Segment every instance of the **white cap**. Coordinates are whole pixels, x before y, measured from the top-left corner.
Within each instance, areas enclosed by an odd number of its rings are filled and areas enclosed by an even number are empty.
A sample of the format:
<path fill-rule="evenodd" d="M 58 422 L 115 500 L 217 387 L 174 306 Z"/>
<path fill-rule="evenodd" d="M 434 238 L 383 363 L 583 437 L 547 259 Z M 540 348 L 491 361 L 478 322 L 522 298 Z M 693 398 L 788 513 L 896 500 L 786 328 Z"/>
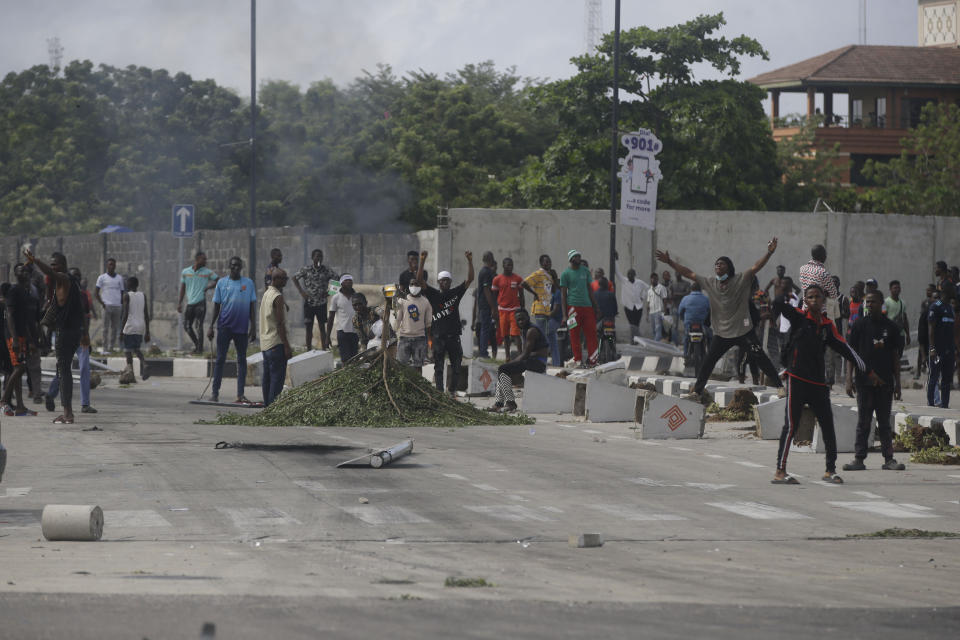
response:
<path fill-rule="evenodd" d="M 353 276 L 349 274 L 342 274 L 340 277 L 340 282 L 347 280 L 353 281 Z"/>
<path fill-rule="evenodd" d="M 438 275 L 438 280 L 443 279 L 451 279 L 452 281 L 452 276 L 450 272 L 448 271 L 440 271 Z"/>

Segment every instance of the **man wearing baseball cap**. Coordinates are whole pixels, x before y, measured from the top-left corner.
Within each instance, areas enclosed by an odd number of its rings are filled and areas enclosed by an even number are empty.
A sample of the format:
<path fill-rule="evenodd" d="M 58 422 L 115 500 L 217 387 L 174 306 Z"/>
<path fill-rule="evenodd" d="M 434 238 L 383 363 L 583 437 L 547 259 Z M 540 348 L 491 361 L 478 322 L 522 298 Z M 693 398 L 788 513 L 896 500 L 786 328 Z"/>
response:
<path fill-rule="evenodd" d="M 596 330 L 595 297 L 589 286 L 592 280 L 589 268 L 583 265 L 581 252 L 572 248 L 568 253 L 569 267 L 563 271 L 560 277 L 561 298 L 564 315 L 568 322 L 570 342 L 576 364 L 582 363 L 581 332 L 585 337 L 587 348 L 587 366 L 592 367 L 596 365 L 598 360 L 598 347 Z"/>
<path fill-rule="evenodd" d="M 353 290 L 353 279 L 351 274 L 343 274 L 340 278 L 340 289 L 329 301 L 329 314 L 327 326 L 327 335 L 332 336 L 332 332 L 335 327 L 341 363 L 345 363 L 359 352 L 359 337 L 353 324 L 353 320 L 355 313 L 352 302 Z"/>
<path fill-rule="evenodd" d="M 465 252 L 468 270 L 466 280 L 456 287 L 452 287 L 452 274 L 448 271 L 439 271 L 438 277 L 439 290 L 422 281 L 424 264 L 428 254 L 425 250 L 420 253 L 419 267 L 416 280 L 422 287 L 423 293 L 432 307 L 432 323 L 434 375 L 437 390 L 443 391 L 445 357 L 449 359 L 451 371 L 447 392 L 452 396 L 456 394 L 463 353 L 461 342 L 462 325 L 459 310 L 460 303 L 467 289 L 474 281 L 474 269 L 471 250 Z"/>

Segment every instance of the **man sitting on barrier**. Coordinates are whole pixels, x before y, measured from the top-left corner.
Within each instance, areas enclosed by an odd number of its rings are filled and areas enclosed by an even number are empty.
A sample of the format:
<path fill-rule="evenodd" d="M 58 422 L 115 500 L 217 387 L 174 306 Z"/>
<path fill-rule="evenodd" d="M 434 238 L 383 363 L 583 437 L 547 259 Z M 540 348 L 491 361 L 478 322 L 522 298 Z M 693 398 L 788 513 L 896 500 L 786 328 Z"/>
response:
<path fill-rule="evenodd" d="M 515 319 L 523 337 L 523 345 L 519 354 L 514 359 L 498 367 L 497 375 L 496 402 L 488 411 L 505 413 L 516 411 L 517 407 L 512 388 L 512 374 L 517 372 L 530 371 L 541 373 L 546 372 L 546 364 L 549 351 L 549 345 L 543 331 L 531 322 L 528 312 L 522 309 L 515 311 Z"/>

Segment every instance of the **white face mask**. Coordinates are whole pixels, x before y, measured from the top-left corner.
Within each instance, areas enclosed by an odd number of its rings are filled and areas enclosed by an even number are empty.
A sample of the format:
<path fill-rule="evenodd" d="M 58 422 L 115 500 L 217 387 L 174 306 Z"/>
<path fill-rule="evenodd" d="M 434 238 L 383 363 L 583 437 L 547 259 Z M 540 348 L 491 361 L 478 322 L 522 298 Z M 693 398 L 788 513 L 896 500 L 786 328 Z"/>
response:
<path fill-rule="evenodd" d="M 409 290 L 410 294 L 415 296 L 419 295 L 421 291 L 421 287 L 415 285 L 411 285 L 410 287 L 409 285 Z"/>

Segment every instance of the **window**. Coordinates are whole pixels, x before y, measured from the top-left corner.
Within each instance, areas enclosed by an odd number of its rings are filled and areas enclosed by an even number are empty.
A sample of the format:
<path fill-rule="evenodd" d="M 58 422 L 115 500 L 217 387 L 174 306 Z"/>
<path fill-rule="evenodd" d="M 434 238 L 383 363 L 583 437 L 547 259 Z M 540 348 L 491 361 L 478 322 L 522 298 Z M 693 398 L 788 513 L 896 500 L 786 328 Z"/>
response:
<path fill-rule="evenodd" d="M 863 116 L 863 101 L 860 99 L 855 99 L 851 101 L 851 124 L 856 125 L 861 125 Z"/>
<path fill-rule="evenodd" d="M 876 121 L 876 126 L 880 128 L 886 128 L 887 115 L 886 100 L 884 96 L 876 99 L 875 109 L 877 122 Z"/>

